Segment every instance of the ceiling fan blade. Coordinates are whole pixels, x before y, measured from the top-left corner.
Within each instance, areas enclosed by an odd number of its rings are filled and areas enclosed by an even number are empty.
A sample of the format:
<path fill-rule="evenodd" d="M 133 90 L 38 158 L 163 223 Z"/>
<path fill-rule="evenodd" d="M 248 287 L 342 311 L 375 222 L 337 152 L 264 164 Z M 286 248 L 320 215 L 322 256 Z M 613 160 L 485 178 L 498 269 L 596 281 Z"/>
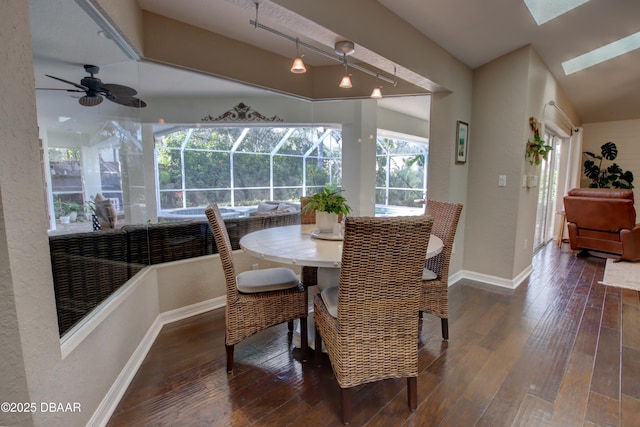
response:
<path fill-rule="evenodd" d="M 146 107 L 146 103 L 140 99 L 133 97 L 120 97 L 114 96 L 116 97 L 108 97 L 109 100 L 115 103 L 129 107 L 138 108 L 142 108 Z"/>
<path fill-rule="evenodd" d="M 130 87 L 122 85 L 116 84 L 102 84 L 100 87 L 118 96 L 127 97 L 131 97 L 137 94 L 136 90 Z"/>
<path fill-rule="evenodd" d="M 79 84 L 60 78 L 50 75 L 46 75 L 46 76 L 57 80 L 74 86 L 84 91 L 88 90 L 89 88 Z"/>
<path fill-rule="evenodd" d="M 89 107 L 96 106 L 103 102 L 103 98 L 100 96 L 83 96 L 78 100 L 81 105 Z"/>
<path fill-rule="evenodd" d="M 73 89 L 52 88 L 51 88 L 36 88 L 36 90 L 53 90 L 58 91 L 75 92 L 86 92 L 85 90 Z"/>

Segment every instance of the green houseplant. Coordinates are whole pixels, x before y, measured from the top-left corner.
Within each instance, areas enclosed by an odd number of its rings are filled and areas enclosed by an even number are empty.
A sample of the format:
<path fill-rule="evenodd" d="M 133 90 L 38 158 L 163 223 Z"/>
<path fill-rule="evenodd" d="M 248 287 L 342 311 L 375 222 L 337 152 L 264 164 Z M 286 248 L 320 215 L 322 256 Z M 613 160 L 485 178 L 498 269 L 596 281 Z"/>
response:
<path fill-rule="evenodd" d="M 351 212 L 351 208 L 348 204 L 346 198 L 340 193 L 343 191 L 334 185 L 326 185 L 322 191 L 311 196 L 306 199 L 306 203 L 302 209 L 303 213 L 311 211 L 316 211 L 316 223 L 321 233 L 333 233 L 334 226 L 338 221 L 339 214 L 347 215 Z"/>
<path fill-rule="evenodd" d="M 601 155 L 597 155 L 591 152 L 583 152 L 584 162 L 584 174 L 591 181 L 589 188 L 608 188 L 633 189 L 634 187 L 632 183 L 634 179 L 633 173 L 629 171 L 623 171 L 619 164 L 613 163 L 607 167 L 602 167 L 602 160 L 612 161 L 616 159 L 618 154 L 618 150 L 616 144 L 612 142 L 607 142 L 601 146 Z"/>
<path fill-rule="evenodd" d="M 61 222 L 75 222 L 78 214 L 82 210 L 81 206 L 77 203 L 73 202 L 68 202 L 57 199 L 54 204 L 55 214 L 57 218 L 61 219 Z"/>
<path fill-rule="evenodd" d="M 539 123 L 535 117 L 530 117 L 529 121 L 530 127 L 533 133 L 533 137 L 528 140 L 526 151 L 526 157 L 529 161 L 530 165 L 539 165 L 543 159 L 546 161 L 549 153 L 554 148 L 545 142 L 540 136 L 539 129 Z"/>

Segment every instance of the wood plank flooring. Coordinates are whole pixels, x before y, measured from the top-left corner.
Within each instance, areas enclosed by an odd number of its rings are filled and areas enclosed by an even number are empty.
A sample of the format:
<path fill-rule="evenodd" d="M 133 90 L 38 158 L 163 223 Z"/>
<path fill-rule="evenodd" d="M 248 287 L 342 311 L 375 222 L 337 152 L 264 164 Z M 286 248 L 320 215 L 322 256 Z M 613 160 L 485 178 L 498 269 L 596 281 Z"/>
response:
<path fill-rule="evenodd" d="M 361 386 L 352 391 L 353 426 L 640 426 L 640 296 L 638 292 L 597 284 L 603 277 L 605 260 L 597 257 L 577 258 L 565 245 L 560 249 L 552 243 L 534 256 L 534 273 L 513 292 L 464 280 L 450 288 L 450 341 L 441 340 L 439 319 L 425 315 L 421 323 L 417 411 L 411 412 L 406 406 L 406 380 L 388 380 Z M 112 416 L 108 426 L 279 426 L 292 425 L 315 426 L 340 426 L 339 390 L 327 357 L 320 369 L 311 362 L 301 364 L 299 351 L 291 346 L 291 337 L 284 324 L 255 335 L 236 346 L 234 373 L 227 375 L 225 369 L 224 332 L 224 310 L 217 310 L 165 326 Z"/>

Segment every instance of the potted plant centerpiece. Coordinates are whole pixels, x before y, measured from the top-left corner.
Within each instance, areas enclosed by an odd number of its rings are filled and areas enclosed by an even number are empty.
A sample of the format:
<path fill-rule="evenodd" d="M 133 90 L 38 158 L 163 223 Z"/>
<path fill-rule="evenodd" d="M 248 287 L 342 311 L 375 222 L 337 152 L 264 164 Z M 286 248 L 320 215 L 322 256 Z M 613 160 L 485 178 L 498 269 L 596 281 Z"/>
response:
<path fill-rule="evenodd" d="M 346 215 L 351 212 L 351 208 L 347 203 L 347 199 L 340 193 L 343 191 L 334 185 L 327 185 L 322 191 L 307 198 L 307 204 L 302 208 L 302 212 L 315 211 L 316 220 L 316 224 L 320 233 L 332 234 L 334 231 L 334 227 L 338 222 L 338 218 L 340 214 Z"/>

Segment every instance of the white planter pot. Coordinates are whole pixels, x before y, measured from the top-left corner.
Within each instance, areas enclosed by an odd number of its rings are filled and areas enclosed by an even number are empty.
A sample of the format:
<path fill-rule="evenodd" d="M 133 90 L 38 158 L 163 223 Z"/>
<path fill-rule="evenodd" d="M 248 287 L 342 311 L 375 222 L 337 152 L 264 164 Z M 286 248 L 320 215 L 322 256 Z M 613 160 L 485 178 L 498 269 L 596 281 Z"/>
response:
<path fill-rule="evenodd" d="M 67 214 L 66 216 L 60 216 L 59 221 L 60 219 L 60 223 L 65 224 L 69 224 L 70 222 L 70 218 Z"/>
<path fill-rule="evenodd" d="M 338 214 L 316 211 L 316 225 L 320 233 L 332 234 L 334 231 L 334 227 L 338 222 Z"/>

